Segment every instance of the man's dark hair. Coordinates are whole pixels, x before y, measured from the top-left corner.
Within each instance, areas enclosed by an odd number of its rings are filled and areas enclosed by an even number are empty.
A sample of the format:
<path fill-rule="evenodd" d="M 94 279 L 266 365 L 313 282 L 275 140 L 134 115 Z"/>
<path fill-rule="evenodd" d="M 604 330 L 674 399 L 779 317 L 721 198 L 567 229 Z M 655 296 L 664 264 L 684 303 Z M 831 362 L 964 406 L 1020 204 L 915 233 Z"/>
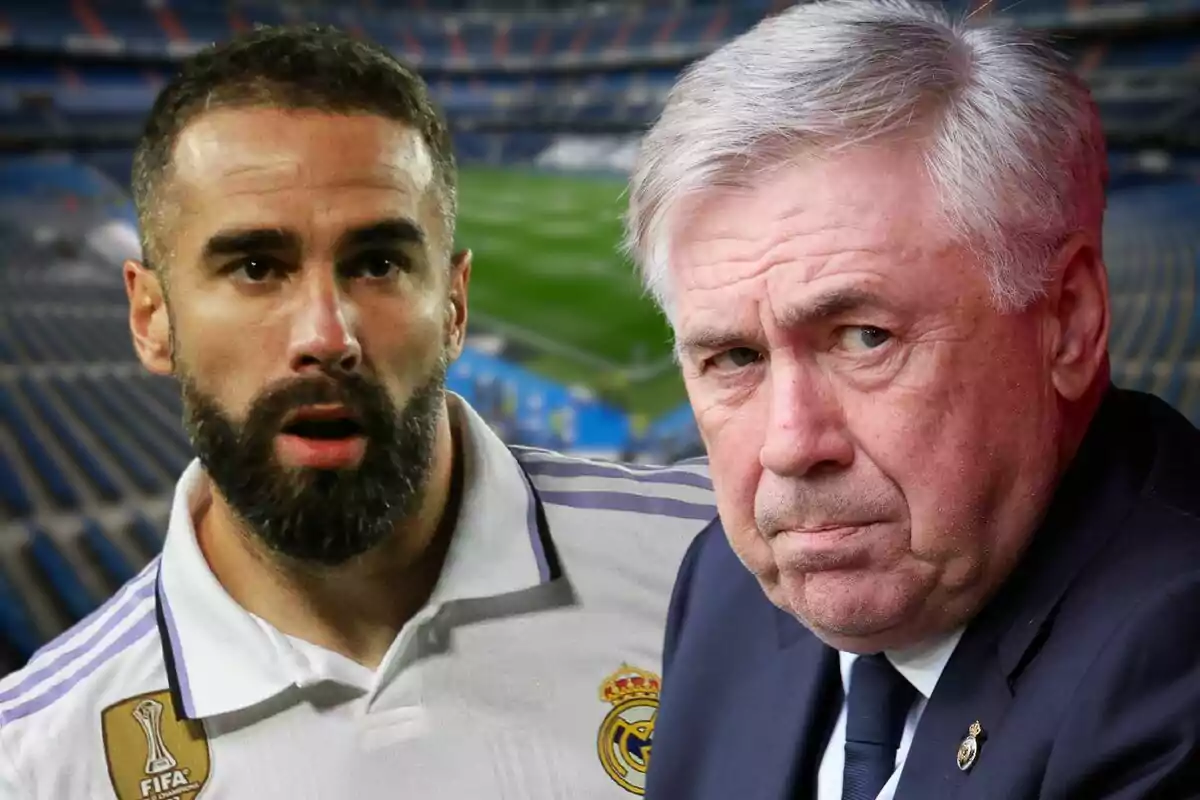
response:
<path fill-rule="evenodd" d="M 155 243 L 157 218 L 162 200 L 161 189 L 169 178 L 175 144 L 183 129 L 201 114 L 219 108 L 254 107 L 314 110 L 336 114 L 370 114 L 402 122 L 417 130 L 430 150 L 448 232 L 453 232 L 456 191 L 456 171 L 450 136 L 443 116 L 430 99 L 426 85 L 417 73 L 383 48 L 361 40 L 329 25 L 312 24 L 297 26 L 260 26 L 227 42 L 208 47 L 186 60 L 178 73 L 156 98 L 133 156 L 132 187 L 146 261 L 155 265 L 163 256 Z"/>

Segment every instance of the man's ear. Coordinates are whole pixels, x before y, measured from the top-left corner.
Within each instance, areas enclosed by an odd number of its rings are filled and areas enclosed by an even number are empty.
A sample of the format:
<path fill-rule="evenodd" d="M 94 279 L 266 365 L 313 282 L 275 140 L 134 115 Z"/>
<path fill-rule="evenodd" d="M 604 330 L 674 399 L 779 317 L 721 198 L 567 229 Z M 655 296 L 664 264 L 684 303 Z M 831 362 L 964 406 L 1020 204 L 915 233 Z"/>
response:
<path fill-rule="evenodd" d="M 472 262 L 472 254 L 470 250 L 463 250 L 455 253 L 451 258 L 450 273 L 450 283 L 448 296 L 446 340 L 449 347 L 451 359 L 457 358 L 461 353 L 465 340 L 468 317 L 468 291 Z"/>
<path fill-rule="evenodd" d="M 128 260 L 123 263 L 124 280 L 129 303 L 129 321 L 134 347 L 140 361 L 150 372 L 161 375 L 169 375 L 173 372 L 170 326 L 166 297 L 161 277 L 154 271 L 138 261 Z"/>
<path fill-rule="evenodd" d="M 1056 278 L 1048 290 L 1046 305 L 1050 335 L 1047 342 L 1052 379 L 1060 396 L 1069 401 L 1078 401 L 1090 390 L 1104 364 L 1107 352 L 1111 315 L 1107 274 L 1098 246 L 1091 238 L 1081 234 L 1068 240 L 1058 254 L 1054 271 Z"/>

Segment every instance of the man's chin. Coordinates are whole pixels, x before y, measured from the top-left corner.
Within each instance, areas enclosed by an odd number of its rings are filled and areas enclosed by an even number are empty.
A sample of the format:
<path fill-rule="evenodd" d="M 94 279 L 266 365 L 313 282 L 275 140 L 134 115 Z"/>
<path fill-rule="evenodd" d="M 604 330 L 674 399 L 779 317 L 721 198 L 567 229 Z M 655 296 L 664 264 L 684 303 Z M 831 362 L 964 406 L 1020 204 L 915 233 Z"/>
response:
<path fill-rule="evenodd" d="M 302 524 L 295 520 L 262 520 L 255 526 L 257 537 L 262 545 L 291 566 L 306 569 L 328 569 L 340 567 L 377 549 L 393 527 L 381 518 L 369 520 L 342 518 L 326 513 L 318 516 L 309 516 Z M 343 536 L 352 531 L 353 535 L 343 539 L 330 538 L 329 530 L 339 530 Z"/>
<path fill-rule="evenodd" d="M 868 653 L 915 645 L 921 636 L 917 631 L 925 592 L 892 576 L 876 574 L 868 570 L 797 574 L 783 573 L 771 594 L 777 605 L 794 616 L 815 635 L 831 647 L 849 652 Z"/>

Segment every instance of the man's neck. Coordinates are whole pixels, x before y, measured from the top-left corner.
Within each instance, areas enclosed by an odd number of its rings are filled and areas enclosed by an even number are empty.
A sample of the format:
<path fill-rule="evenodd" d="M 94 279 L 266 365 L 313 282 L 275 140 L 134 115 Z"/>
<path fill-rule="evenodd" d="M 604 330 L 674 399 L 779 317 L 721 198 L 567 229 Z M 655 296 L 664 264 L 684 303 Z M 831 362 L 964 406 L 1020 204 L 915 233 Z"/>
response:
<path fill-rule="evenodd" d="M 377 668 L 402 626 L 415 615 L 428 600 L 438 580 L 453 531 L 459 501 L 456 475 L 462 459 L 456 458 L 456 433 L 446 413 L 438 427 L 433 464 L 418 513 L 396 525 L 393 536 L 370 552 L 335 568 L 315 567 L 290 562 L 269 551 L 241 530 L 237 517 L 216 491 L 210 504 L 195 520 L 198 542 L 212 573 L 236 602 L 283 633 L 344 655 L 369 668 Z"/>

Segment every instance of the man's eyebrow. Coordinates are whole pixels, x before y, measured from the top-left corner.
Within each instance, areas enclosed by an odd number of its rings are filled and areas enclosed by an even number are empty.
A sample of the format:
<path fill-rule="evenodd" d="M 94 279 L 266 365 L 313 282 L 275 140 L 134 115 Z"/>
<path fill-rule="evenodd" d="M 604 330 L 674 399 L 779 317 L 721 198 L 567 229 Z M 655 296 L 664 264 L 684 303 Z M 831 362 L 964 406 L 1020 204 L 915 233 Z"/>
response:
<path fill-rule="evenodd" d="M 702 327 L 688 332 L 685 336 L 677 338 L 675 345 L 676 355 L 681 356 L 693 355 L 700 352 L 716 352 L 740 346 L 747 346 L 747 337 L 733 332 L 713 327 Z"/>
<path fill-rule="evenodd" d="M 422 228 L 412 220 L 400 217 L 383 220 L 350 230 L 339 236 L 338 249 L 359 249 L 404 243 L 420 245 L 424 244 L 426 237 Z"/>
<path fill-rule="evenodd" d="M 282 229 L 251 229 L 218 232 L 208 239 L 203 248 L 203 256 L 207 258 L 267 251 L 276 251 L 294 248 L 298 245 L 298 237 L 292 232 Z"/>
<path fill-rule="evenodd" d="M 780 310 L 778 323 L 785 328 L 793 328 L 831 319 L 865 308 L 887 308 L 888 304 L 877 293 L 864 289 L 851 287 L 832 290 L 817 297 L 801 305 L 791 306 Z"/>
<path fill-rule="evenodd" d="M 783 328 L 795 328 L 831 319 L 868 307 L 887 308 L 888 304 L 877 293 L 858 288 L 845 288 L 829 291 L 802 305 L 782 309 L 778 322 Z M 740 332 L 714 327 L 698 327 L 677 338 L 675 348 L 677 356 L 685 356 L 703 352 L 718 352 L 737 347 L 753 347 L 753 337 Z"/>

